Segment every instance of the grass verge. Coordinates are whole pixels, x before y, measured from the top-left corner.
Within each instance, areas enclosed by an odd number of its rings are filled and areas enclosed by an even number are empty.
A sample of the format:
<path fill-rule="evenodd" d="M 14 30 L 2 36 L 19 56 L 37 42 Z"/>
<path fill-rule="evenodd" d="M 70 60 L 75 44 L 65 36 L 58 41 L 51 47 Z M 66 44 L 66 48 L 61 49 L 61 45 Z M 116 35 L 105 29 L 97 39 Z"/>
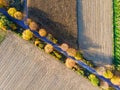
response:
<path fill-rule="evenodd" d="M 0 43 L 5 39 L 6 33 L 5 31 L 1 30 L 0 31 Z"/>
<path fill-rule="evenodd" d="M 113 21 L 114 29 L 113 27 L 114 31 L 114 63 L 117 70 L 120 70 L 120 0 L 113 0 Z"/>

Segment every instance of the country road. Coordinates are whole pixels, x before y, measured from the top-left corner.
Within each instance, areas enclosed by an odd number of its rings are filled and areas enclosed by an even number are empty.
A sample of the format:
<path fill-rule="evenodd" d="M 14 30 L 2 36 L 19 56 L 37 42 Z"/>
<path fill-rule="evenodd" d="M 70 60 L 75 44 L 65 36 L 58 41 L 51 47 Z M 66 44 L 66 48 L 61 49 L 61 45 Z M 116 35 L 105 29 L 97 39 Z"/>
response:
<path fill-rule="evenodd" d="M 93 60 L 97 65 L 106 64 L 111 64 L 112 60 L 113 48 L 113 40 L 112 17 L 112 0 L 27 0 L 30 2 L 28 3 L 29 9 L 29 16 L 40 24 L 40 27 L 43 27 L 47 29 L 47 31 L 51 33 L 62 42 L 66 42 L 67 43 L 72 47 L 78 48 L 82 50 L 83 55 L 89 60 Z M 76 73 L 71 70 L 67 68 L 53 57 L 41 50 L 40 50 L 29 42 L 22 39 L 15 34 L 9 31 L 8 32 L 5 39 L 0 45 L 0 90 L 100 90 L 100 88 L 96 87 L 95 87 L 85 78 L 76 74 Z"/>

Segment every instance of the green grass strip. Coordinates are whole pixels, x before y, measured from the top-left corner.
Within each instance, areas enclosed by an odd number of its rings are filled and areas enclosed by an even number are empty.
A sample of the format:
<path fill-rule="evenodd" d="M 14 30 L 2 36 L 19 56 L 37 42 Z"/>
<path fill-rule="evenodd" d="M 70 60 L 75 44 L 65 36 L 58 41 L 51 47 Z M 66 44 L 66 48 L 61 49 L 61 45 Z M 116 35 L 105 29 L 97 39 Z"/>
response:
<path fill-rule="evenodd" d="M 120 0 L 113 0 L 113 22 L 114 28 L 113 26 L 114 32 L 114 63 L 117 70 L 120 70 Z"/>
<path fill-rule="evenodd" d="M 5 31 L 1 30 L 0 31 L 0 43 L 5 39 L 6 33 Z"/>

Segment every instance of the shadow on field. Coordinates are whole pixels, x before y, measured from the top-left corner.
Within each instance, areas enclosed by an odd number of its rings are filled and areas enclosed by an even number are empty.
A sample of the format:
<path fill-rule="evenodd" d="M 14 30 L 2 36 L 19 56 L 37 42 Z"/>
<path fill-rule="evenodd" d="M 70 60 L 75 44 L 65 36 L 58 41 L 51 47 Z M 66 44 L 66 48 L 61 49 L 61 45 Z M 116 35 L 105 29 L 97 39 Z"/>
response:
<path fill-rule="evenodd" d="M 64 42 L 69 44 L 71 48 L 72 47 L 78 49 L 79 46 L 80 51 L 81 49 L 83 53 L 83 55 L 84 55 L 86 59 L 91 60 L 98 65 L 112 64 L 110 63 L 112 63 L 110 59 L 112 58 L 111 56 L 107 56 L 102 53 L 94 51 L 95 50 L 90 50 L 90 48 L 99 49 L 101 49 L 101 46 L 95 43 L 93 43 L 93 41 L 85 35 L 85 24 L 83 18 L 83 8 L 81 0 L 77 0 L 76 2 L 77 4 L 76 9 L 77 7 L 77 14 L 78 20 L 77 25 L 78 23 L 78 29 L 77 38 L 76 38 L 71 34 L 70 33 L 68 27 L 58 22 L 56 22 L 52 20 L 51 19 L 49 15 L 49 13 L 47 13 L 42 10 L 37 8 L 29 7 L 29 17 L 31 18 L 39 24 L 41 28 L 44 28 L 56 38 L 58 39 L 59 43 L 60 44 Z M 50 7 L 45 6 L 48 8 Z M 78 45 L 77 47 L 76 44 Z"/>
<path fill-rule="evenodd" d="M 43 11 L 36 8 L 29 8 L 29 14 L 30 16 L 29 17 L 31 18 L 39 24 L 41 28 L 45 28 L 47 31 L 47 32 L 51 33 L 54 37 L 58 39 L 59 43 L 60 44 L 64 42 L 67 43 L 72 47 L 77 48 L 75 42 L 76 44 L 76 38 L 71 35 L 70 32 L 67 31 L 67 27 L 63 25 L 60 23 L 52 21 L 49 17 L 48 19 L 48 14 L 44 12 Z"/>
<path fill-rule="evenodd" d="M 85 24 L 83 18 L 83 5 L 81 0 L 77 0 L 77 10 L 78 24 L 78 43 L 79 45 L 78 46 L 80 50 L 82 50 L 83 55 L 87 60 L 91 60 L 97 65 L 101 66 L 102 65 L 111 64 L 112 63 L 111 59 L 114 57 L 104 55 L 103 53 L 97 52 L 97 49 L 101 49 L 101 46 L 95 43 L 93 43 L 93 42 L 90 38 L 86 37 L 88 36 L 84 34 L 86 33 L 85 30 Z M 94 49 L 91 49 L 92 48 Z"/>

